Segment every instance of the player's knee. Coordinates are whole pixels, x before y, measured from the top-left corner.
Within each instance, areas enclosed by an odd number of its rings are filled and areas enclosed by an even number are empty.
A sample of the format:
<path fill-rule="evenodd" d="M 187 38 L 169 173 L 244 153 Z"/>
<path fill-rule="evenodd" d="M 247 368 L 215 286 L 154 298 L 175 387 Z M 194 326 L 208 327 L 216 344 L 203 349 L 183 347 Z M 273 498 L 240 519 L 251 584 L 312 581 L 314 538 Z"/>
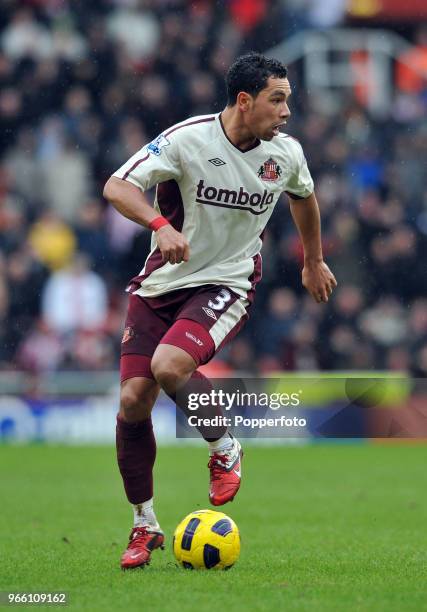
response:
<path fill-rule="evenodd" d="M 172 358 L 158 357 L 154 356 L 151 363 L 151 369 L 156 380 L 168 395 L 174 395 L 179 388 L 186 382 L 191 375 L 192 371 L 189 367 Z"/>
<path fill-rule="evenodd" d="M 157 368 L 152 368 L 153 374 L 156 380 L 160 385 L 165 392 L 169 395 L 173 395 L 176 391 L 179 386 L 182 379 L 178 372 L 168 369 L 161 364 L 159 364 Z"/>
<path fill-rule="evenodd" d="M 141 394 L 131 385 L 127 385 L 122 388 L 120 398 L 120 416 L 129 422 L 133 422 L 149 418 L 154 404 L 154 399 L 150 393 Z"/>

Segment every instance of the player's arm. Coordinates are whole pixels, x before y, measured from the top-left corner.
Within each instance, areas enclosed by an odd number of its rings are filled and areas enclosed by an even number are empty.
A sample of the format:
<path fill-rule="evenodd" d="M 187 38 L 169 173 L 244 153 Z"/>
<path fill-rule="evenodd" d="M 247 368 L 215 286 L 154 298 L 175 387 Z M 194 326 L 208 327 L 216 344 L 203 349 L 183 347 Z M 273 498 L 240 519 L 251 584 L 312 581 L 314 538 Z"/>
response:
<path fill-rule="evenodd" d="M 332 290 L 337 286 L 337 282 L 333 274 L 323 259 L 321 239 L 321 229 L 320 214 L 318 204 L 314 192 L 306 198 L 294 199 L 288 193 L 292 217 L 300 235 L 303 244 L 304 252 L 304 265 L 302 273 L 302 284 L 317 302 L 327 302 Z"/>
<path fill-rule="evenodd" d="M 156 232 L 156 237 L 157 243 L 162 255 L 162 260 L 174 264 L 189 260 L 189 245 L 184 235 L 176 230 L 168 222 L 157 229 L 159 217 L 158 213 L 150 206 L 143 191 L 128 181 L 112 176 L 105 185 L 103 193 L 104 197 L 125 217 L 145 227 L 152 229 Z"/>

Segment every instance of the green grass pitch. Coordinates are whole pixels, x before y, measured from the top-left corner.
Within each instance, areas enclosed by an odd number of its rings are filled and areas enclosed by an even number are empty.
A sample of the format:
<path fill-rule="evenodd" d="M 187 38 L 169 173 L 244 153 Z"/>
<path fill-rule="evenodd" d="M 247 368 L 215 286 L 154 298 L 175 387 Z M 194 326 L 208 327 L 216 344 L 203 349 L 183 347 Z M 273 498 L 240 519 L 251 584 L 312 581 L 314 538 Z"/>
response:
<path fill-rule="evenodd" d="M 0 446 L 1 507 L 0 568 L 0 591 L 68 591 L 69 609 L 74 610 L 223 611 L 230 612 L 241 610 L 388 611 L 427 610 L 427 486 L 426 473 L 427 447 L 423 445 L 371 445 L 324 444 L 299 447 L 247 447 L 243 464 L 244 482 L 234 502 L 221 508 L 237 522 L 242 536 L 241 558 L 229 572 L 190 572 L 176 567 L 171 550 L 172 533 L 179 520 L 192 510 L 209 507 L 207 459 L 205 448 L 159 448 L 155 474 L 157 515 L 167 537 L 166 551 L 155 551 L 149 568 L 123 573 L 119 568 L 119 559 L 131 525 L 131 511 L 124 498 L 112 448 L 25 446 Z"/>

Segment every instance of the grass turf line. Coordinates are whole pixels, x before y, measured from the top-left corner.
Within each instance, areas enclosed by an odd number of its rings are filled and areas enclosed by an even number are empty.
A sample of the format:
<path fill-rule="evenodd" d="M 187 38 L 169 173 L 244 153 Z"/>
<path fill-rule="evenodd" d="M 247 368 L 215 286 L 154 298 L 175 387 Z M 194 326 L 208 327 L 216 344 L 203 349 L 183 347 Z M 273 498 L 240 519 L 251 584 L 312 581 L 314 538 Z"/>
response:
<path fill-rule="evenodd" d="M 300 447 L 248 447 L 243 464 L 244 478 L 242 488 L 234 502 L 221 508 L 237 522 L 242 536 L 242 556 L 230 572 L 189 572 L 176 567 L 171 550 L 172 533 L 177 523 L 192 510 L 209 507 L 207 457 L 203 448 L 159 448 L 155 472 L 155 495 L 157 516 L 167 536 L 166 551 L 154 551 L 150 567 L 132 572 L 120 572 L 119 561 L 131 524 L 131 512 L 123 494 L 113 448 L 25 446 L 0 446 L 0 474 L 1 482 L 0 591 L 68 591 L 70 610 L 168 610 L 177 608 L 183 611 L 221 609 L 232 612 L 246 608 L 250 611 L 279 609 L 329 611 L 418 611 L 427 609 L 426 577 L 427 521 L 427 488 L 425 484 L 426 446 L 325 445 Z"/>

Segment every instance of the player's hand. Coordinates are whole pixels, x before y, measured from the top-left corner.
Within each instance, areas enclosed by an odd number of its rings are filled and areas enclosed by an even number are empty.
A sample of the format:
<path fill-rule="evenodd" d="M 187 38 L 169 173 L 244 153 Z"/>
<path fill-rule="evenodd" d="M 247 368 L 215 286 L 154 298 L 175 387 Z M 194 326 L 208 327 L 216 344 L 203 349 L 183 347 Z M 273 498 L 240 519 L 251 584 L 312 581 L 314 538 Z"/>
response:
<path fill-rule="evenodd" d="M 338 285 L 335 277 L 327 265 L 323 260 L 319 262 L 311 263 L 305 263 L 302 273 L 302 284 L 318 303 L 327 302 L 333 290 Z"/>
<path fill-rule="evenodd" d="M 189 245 L 184 235 L 173 228 L 172 225 L 165 225 L 156 231 L 156 237 L 157 243 L 162 255 L 162 261 L 174 264 L 189 261 Z"/>

